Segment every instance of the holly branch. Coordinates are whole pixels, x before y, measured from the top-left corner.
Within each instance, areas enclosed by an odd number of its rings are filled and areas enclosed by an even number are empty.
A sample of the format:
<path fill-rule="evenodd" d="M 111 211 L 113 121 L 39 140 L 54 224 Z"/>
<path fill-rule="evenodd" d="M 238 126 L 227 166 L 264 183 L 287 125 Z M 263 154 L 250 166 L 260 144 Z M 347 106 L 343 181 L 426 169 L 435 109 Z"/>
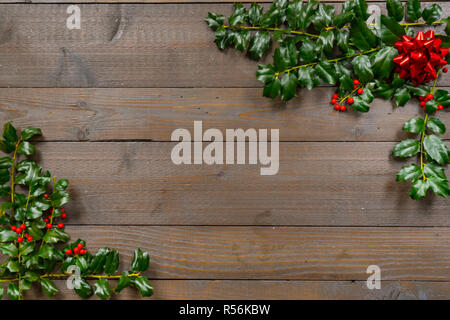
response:
<path fill-rule="evenodd" d="M 209 27 L 215 31 L 215 42 L 220 50 L 230 47 L 247 52 L 252 59 L 259 60 L 268 52 L 271 46 L 277 44 L 273 52 L 273 63 L 258 66 L 257 79 L 264 83 L 263 95 L 273 99 L 279 97 L 283 100 L 289 100 L 298 95 L 298 88 L 311 89 L 321 84 L 336 86 L 337 90 L 330 101 L 336 111 L 347 111 L 349 106 L 359 112 L 368 112 L 375 97 L 393 100 L 395 106 L 402 107 L 414 97 L 419 99 L 419 103 L 425 113 L 425 117 L 412 119 L 404 125 L 403 130 L 421 135 L 419 140 L 407 139 L 394 147 L 393 157 L 412 157 L 420 153 L 420 165 L 412 165 L 402 169 L 397 176 L 397 180 L 412 180 L 411 197 L 417 199 L 424 197 L 428 190 L 446 198 L 450 191 L 442 166 L 449 163 L 448 148 L 435 134 L 445 133 L 445 127 L 439 119 L 430 115 L 450 106 L 450 95 L 444 90 L 435 90 L 440 72 L 444 73 L 449 70 L 444 67 L 449 59 L 450 35 L 450 18 L 442 18 L 442 8 L 435 3 L 423 8 L 419 0 L 408 0 L 404 6 L 400 0 L 386 0 L 387 15 L 381 15 L 379 26 L 367 22 L 370 16 L 366 0 L 346 0 L 338 13 L 334 6 L 312 0 L 304 1 L 275 0 L 266 11 L 258 3 L 252 3 L 248 9 L 239 3 L 235 4 L 233 13 L 226 19 L 224 15 L 210 12 L 205 20 Z M 415 33 L 418 27 L 446 25 L 444 35 L 430 31 Z M 425 84 L 434 80 L 432 89 Z"/>
<path fill-rule="evenodd" d="M 35 151 L 35 147 L 29 140 L 34 136 L 42 134 L 40 129 L 31 127 L 25 128 L 19 136 L 12 123 L 5 123 L 1 142 L 0 150 L 7 155 L 0 158 L 0 197 L 10 199 L 0 205 L 0 252 L 8 258 L 0 266 L 0 283 L 7 283 L 7 294 L 10 299 L 22 300 L 25 292 L 31 289 L 33 284 L 39 284 L 44 292 L 50 297 L 59 292 L 52 279 L 66 279 L 71 277 L 74 290 L 81 298 L 88 298 L 94 294 L 103 299 L 110 299 L 112 295 L 120 293 L 125 287 L 133 286 L 144 296 L 152 295 L 153 289 L 148 280 L 142 273 L 149 268 L 149 254 L 136 248 L 129 271 L 117 274 L 120 262 L 117 250 L 105 247 L 92 254 L 88 251 L 85 240 L 79 239 L 63 246 L 69 240 L 69 236 L 64 230 L 65 226 L 63 222 L 68 216 L 64 207 L 71 199 L 67 190 L 69 183 L 67 179 L 57 179 L 48 171 L 44 172 L 31 158 Z M 112 290 L 108 280 L 116 280 L 117 284 Z M 0 284 L 0 300 L 4 294 L 4 288 Z M 96 280 L 93 289 L 87 280 Z M 16 189 L 27 190 L 24 194 Z M 61 273 L 54 272 L 59 268 Z M 25 159 L 18 159 L 21 155 Z"/>

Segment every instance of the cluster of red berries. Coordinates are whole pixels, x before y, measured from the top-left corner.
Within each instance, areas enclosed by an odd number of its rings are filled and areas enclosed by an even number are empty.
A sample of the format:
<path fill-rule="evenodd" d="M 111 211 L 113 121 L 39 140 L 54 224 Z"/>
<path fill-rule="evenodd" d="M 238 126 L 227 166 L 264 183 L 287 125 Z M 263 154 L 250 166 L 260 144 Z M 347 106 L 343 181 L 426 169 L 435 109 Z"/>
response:
<path fill-rule="evenodd" d="M 16 232 L 18 235 L 17 241 L 18 243 L 22 243 L 24 239 L 24 238 L 28 241 L 33 241 L 33 237 L 28 234 L 29 233 L 23 232 L 27 229 L 26 228 L 25 224 L 21 224 L 20 226 L 13 226 L 12 225 L 11 230 Z"/>
<path fill-rule="evenodd" d="M 420 106 L 421 106 L 423 110 L 425 110 L 425 106 L 427 102 L 432 100 L 435 97 L 431 93 L 426 96 L 420 96 L 418 97 L 420 101 Z M 444 108 L 444 106 L 440 104 L 437 107 L 438 110 L 443 110 Z M 445 67 L 444 69 L 446 69 Z"/>
<path fill-rule="evenodd" d="M 346 106 L 337 104 L 338 98 L 339 100 L 339 95 L 337 94 L 333 94 L 331 102 L 332 105 L 334 105 L 334 109 L 337 111 L 346 111 Z M 363 88 L 358 88 L 360 81 L 356 79 L 353 82 L 355 91 L 360 95 L 364 92 Z M 350 96 L 347 100 L 346 102 L 350 105 L 354 103 L 354 101 L 353 97 Z M 340 101 L 342 102 L 345 98 Z"/>
<path fill-rule="evenodd" d="M 78 245 L 73 248 L 73 252 L 71 249 L 67 249 L 66 252 L 67 255 L 72 255 L 72 252 L 74 255 L 78 255 L 78 254 L 82 255 L 86 254 L 87 250 L 85 249 L 83 249 L 83 245 L 84 244 L 80 243 Z"/>
<path fill-rule="evenodd" d="M 51 229 L 53 226 L 51 222 L 52 221 L 53 207 L 50 211 L 50 215 L 48 215 L 48 217 L 43 220 L 47 223 L 46 226 L 47 229 Z M 67 213 L 66 213 L 64 208 L 61 208 L 62 212 L 62 213 L 60 217 L 63 219 L 67 218 Z M 61 229 L 64 228 L 64 224 L 63 223 L 59 223 L 58 222 L 57 227 Z M 44 196 L 46 195 L 49 196 L 46 193 Z"/>

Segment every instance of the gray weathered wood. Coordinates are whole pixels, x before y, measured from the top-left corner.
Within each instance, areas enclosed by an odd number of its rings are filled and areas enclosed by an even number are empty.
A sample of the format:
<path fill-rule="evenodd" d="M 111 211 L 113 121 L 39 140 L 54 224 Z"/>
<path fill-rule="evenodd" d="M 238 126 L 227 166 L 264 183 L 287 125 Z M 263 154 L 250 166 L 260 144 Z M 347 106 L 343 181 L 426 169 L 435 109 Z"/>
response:
<path fill-rule="evenodd" d="M 408 162 L 389 159 L 394 143 L 280 143 L 280 168 L 278 174 L 273 176 L 260 176 L 260 165 L 173 165 L 170 155 L 174 143 L 140 142 L 114 143 L 73 143 L 42 143 L 38 145 L 40 165 L 49 170 L 57 177 L 66 177 L 71 181 L 70 189 L 73 199 L 67 207 L 70 214 L 70 223 L 85 224 L 252 225 L 385 226 L 449 226 L 449 200 L 430 195 L 427 199 L 418 202 L 408 198 L 410 184 L 395 181 L 395 173 Z"/>
<path fill-rule="evenodd" d="M 401 130 L 403 123 L 412 117 L 423 114 L 416 98 L 403 108 L 396 108 L 385 100 L 377 99 L 372 103 L 370 113 L 363 114 L 352 111 L 344 113 L 334 111 L 329 101 L 335 89 L 321 87 L 311 91 L 302 90 L 300 96 L 287 103 L 273 101 L 262 96 L 262 88 L 161 88 L 155 89 L 133 88 L 69 89 L 0 88 L 0 122 L 12 120 L 17 127 L 35 126 L 44 128 L 44 140 L 84 141 L 115 140 L 139 140 L 170 141 L 172 132 L 178 128 L 188 128 L 192 133 L 194 121 L 202 120 L 204 129 L 217 128 L 223 131 L 235 128 L 280 129 L 280 141 L 397 141 L 410 136 Z M 446 111 L 437 113 L 444 123 L 450 123 L 450 113 Z M 450 138 L 450 129 L 443 137 Z"/>

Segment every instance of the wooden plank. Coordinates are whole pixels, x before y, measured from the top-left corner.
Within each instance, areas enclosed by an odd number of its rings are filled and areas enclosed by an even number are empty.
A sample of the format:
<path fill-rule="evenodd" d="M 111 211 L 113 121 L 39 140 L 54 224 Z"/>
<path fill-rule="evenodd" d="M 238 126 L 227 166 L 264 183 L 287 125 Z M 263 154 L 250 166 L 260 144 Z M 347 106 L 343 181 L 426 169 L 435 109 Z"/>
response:
<path fill-rule="evenodd" d="M 273 101 L 262 96 L 262 88 L 176 88 L 144 89 L 138 88 L 70 89 L 0 88 L 0 122 L 4 122 L 12 120 L 17 127 L 35 126 L 44 128 L 44 140 L 59 141 L 144 140 L 169 141 L 173 131 L 178 128 L 186 128 L 193 132 L 193 121 L 203 121 L 203 129 L 216 128 L 223 132 L 231 128 L 280 129 L 280 141 L 398 141 L 409 135 L 400 129 L 405 121 L 422 113 L 416 99 L 403 108 L 395 108 L 385 100 L 377 99 L 372 103 L 370 113 L 362 114 L 352 111 L 344 114 L 333 110 L 328 101 L 335 89 L 321 87 L 311 91 L 305 90 L 301 91 L 301 96 L 287 103 Z M 440 112 L 439 117 L 446 123 L 450 123 L 450 112 Z M 450 138 L 450 129 L 443 137 Z"/>
<path fill-rule="evenodd" d="M 82 3 L 138 3 L 233 3 L 237 1 L 235 0 L 32 0 L 32 3 L 60 3 L 64 1 L 64 3 L 73 3 L 77 4 Z M 30 3 L 30 0 L 2 0 L 2 3 Z M 249 3 L 253 2 L 264 3 L 270 3 L 274 0 L 245 0 L 239 2 L 244 3 Z M 343 2 L 347 0 L 331 0 L 333 1 L 325 0 L 316 0 L 322 2 Z M 379 0 L 366 0 L 366 2 L 379 2 Z M 421 2 L 434 2 L 436 1 L 430 0 L 421 0 Z"/>
<path fill-rule="evenodd" d="M 366 271 L 369 265 L 379 265 L 383 280 L 450 281 L 450 229 L 439 227 L 432 228 L 338 227 L 229 227 L 193 227 L 179 226 L 175 227 L 127 226 L 71 226 L 66 228 L 72 239 L 82 238 L 86 240 L 88 249 L 92 250 L 107 246 L 118 249 L 123 261 L 122 268 L 126 269 L 130 262 L 135 247 L 150 251 L 151 265 L 147 275 L 153 279 L 212 279 L 319 280 L 360 280 L 365 281 L 368 277 Z M 133 223 L 132 218 L 126 217 Z"/>
<path fill-rule="evenodd" d="M 136 4 L 112 5 L 88 4 L 80 5 L 82 16 L 82 30 L 70 30 L 66 28 L 67 4 L 44 5 L 0 4 L 0 32 L 3 36 L 0 40 L 0 87 L 249 87 L 262 86 L 255 76 L 258 63 L 249 59 L 243 54 L 234 50 L 219 51 L 214 44 L 214 34 L 207 26 L 204 19 L 209 11 L 231 14 L 233 4 L 156 4 L 152 5 Z M 447 73 L 440 81 L 440 85 L 450 85 L 450 77 Z M 445 13 L 450 10 L 450 3 L 440 2 Z M 259 63 L 272 62 L 272 56 L 268 55 Z"/>
<path fill-rule="evenodd" d="M 292 281 L 248 280 L 150 280 L 155 290 L 153 295 L 150 299 L 157 300 L 161 299 L 194 300 L 230 299 L 239 300 L 264 300 L 268 299 L 287 300 L 330 300 L 341 299 L 374 300 L 372 299 L 395 300 L 417 299 L 426 300 L 447 300 L 450 294 L 450 282 L 402 281 L 381 281 L 381 290 L 368 290 L 365 281 Z M 56 280 L 55 283 L 61 292 L 52 299 L 80 299 L 73 291 L 67 289 L 64 281 Z M 113 299 L 141 299 L 135 290 L 127 288 Z M 49 299 L 39 288 L 35 288 L 25 294 L 25 299 Z M 98 299 L 95 295 L 92 299 Z"/>
<path fill-rule="evenodd" d="M 83 224 L 207 225 L 290 225 L 335 226 L 450 226 L 448 200 L 432 195 L 421 201 L 414 201 L 408 198 L 409 184 L 395 181 L 395 173 L 408 162 L 389 159 L 394 143 L 280 143 L 280 168 L 278 174 L 273 176 L 260 176 L 260 165 L 173 165 L 170 156 L 174 143 L 159 143 L 153 142 L 99 143 L 42 143 L 38 145 L 40 164 L 58 177 L 67 177 L 71 182 L 70 189 L 73 199 L 67 208 L 70 215 L 70 223 Z"/>

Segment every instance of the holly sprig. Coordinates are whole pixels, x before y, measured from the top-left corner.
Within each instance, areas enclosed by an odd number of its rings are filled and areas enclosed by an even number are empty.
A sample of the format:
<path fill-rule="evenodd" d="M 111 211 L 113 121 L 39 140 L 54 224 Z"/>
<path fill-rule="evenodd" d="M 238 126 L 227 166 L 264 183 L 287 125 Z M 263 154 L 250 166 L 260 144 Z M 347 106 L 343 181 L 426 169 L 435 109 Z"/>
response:
<path fill-rule="evenodd" d="M 445 34 L 435 34 L 442 42 L 441 47 L 450 48 L 450 18 L 441 18 L 443 9 L 435 3 L 423 8 L 419 0 L 408 0 L 404 6 L 400 0 L 386 0 L 388 15 L 381 15 L 379 28 L 365 21 L 370 17 L 366 0 L 348 0 L 343 3 L 341 11 L 336 13 L 335 7 L 314 0 L 302 1 L 275 0 L 266 11 L 258 3 L 252 3 L 248 9 L 240 3 L 235 3 L 233 14 L 226 19 L 224 15 L 209 12 L 205 21 L 215 32 L 215 42 L 221 51 L 230 46 L 240 51 L 246 51 L 252 59 L 259 60 L 267 53 L 273 44 L 277 44 L 273 54 L 273 60 L 271 64 L 258 65 L 257 79 L 264 83 L 263 96 L 274 99 L 279 97 L 283 100 L 290 100 L 296 96 L 299 88 L 311 89 L 321 84 L 337 86 L 337 91 L 330 100 L 336 111 L 347 111 L 345 104 L 351 105 L 354 110 L 364 113 L 369 111 L 371 102 L 376 98 L 392 99 L 395 106 L 402 107 L 414 97 L 423 97 L 420 103 L 426 114 L 422 119 L 424 131 L 420 132 L 421 138 L 412 149 L 408 148 L 410 140 L 404 141 L 394 151 L 393 155 L 397 157 L 413 156 L 420 152 L 421 161 L 420 170 L 423 182 L 417 182 L 417 175 L 412 176 L 413 185 L 410 197 L 417 199 L 423 197 L 429 188 L 441 196 L 447 197 L 449 193 L 447 182 L 443 170 L 433 176 L 429 169 L 436 165 L 442 166 L 448 163 L 448 157 L 443 156 L 448 149 L 437 136 L 427 134 L 427 130 L 439 121 L 429 115 L 450 105 L 450 96 L 445 90 L 438 90 L 433 98 L 425 101 L 425 97 L 434 93 L 436 81 L 432 88 L 425 85 L 415 86 L 411 81 L 402 79 L 396 71 L 396 67 L 393 59 L 400 54 L 394 45 L 405 35 L 414 36 L 415 28 L 446 24 Z M 404 180 L 406 171 L 402 169 L 397 179 Z M 438 184 L 437 179 L 432 177 L 441 177 Z M 445 58 L 449 62 L 450 54 Z M 404 148 L 409 151 L 400 152 Z"/>
<path fill-rule="evenodd" d="M 142 296 L 152 296 L 153 289 L 148 280 L 143 274 L 149 267 L 149 254 L 136 248 L 129 271 L 117 274 L 120 262 L 118 250 L 104 247 L 92 254 L 88 251 L 85 241 L 81 239 L 62 247 L 71 238 L 64 230 L 65 226 L 63 222 L 68 216 L 64 207 L 71 198 L 67 190 L 69 183 L 67 179 L 57 179 L 48 171 L 44 172 L 31 157 L 35 152 L 35 146 L 29 141 L 32 137 L 43 134 L 40 129 L 31 127 L 24 128 L 19 136 L 11 122 L 5 124 L 0 145 L 0 150 L 7 155 L 0 158 L 0 196 L 6 200 L 0 205 L 0 251 L 6 259 L 0 263 L 0 282 L 8 284 L 6 292 L 9 298 L 15 300 L 23 300 L 24 294 L 34 284 L 40 285 L 44 293 L 50 297 L 59 292 L 52 279 L 65 279 L 72 275 L 74 291 L 82 298 L 88 298 L 94 294 L 103 299 L 110 299 L 112 295 L 120 293 L 125 287 L 134 286 Z M 108 280 L 117 280 L 117 286 L 111 288 Z M 4 295 L 4 287 L 0 284 L 0 300 Z M 93 289 L 87 280 L 96 280 Z"/>

